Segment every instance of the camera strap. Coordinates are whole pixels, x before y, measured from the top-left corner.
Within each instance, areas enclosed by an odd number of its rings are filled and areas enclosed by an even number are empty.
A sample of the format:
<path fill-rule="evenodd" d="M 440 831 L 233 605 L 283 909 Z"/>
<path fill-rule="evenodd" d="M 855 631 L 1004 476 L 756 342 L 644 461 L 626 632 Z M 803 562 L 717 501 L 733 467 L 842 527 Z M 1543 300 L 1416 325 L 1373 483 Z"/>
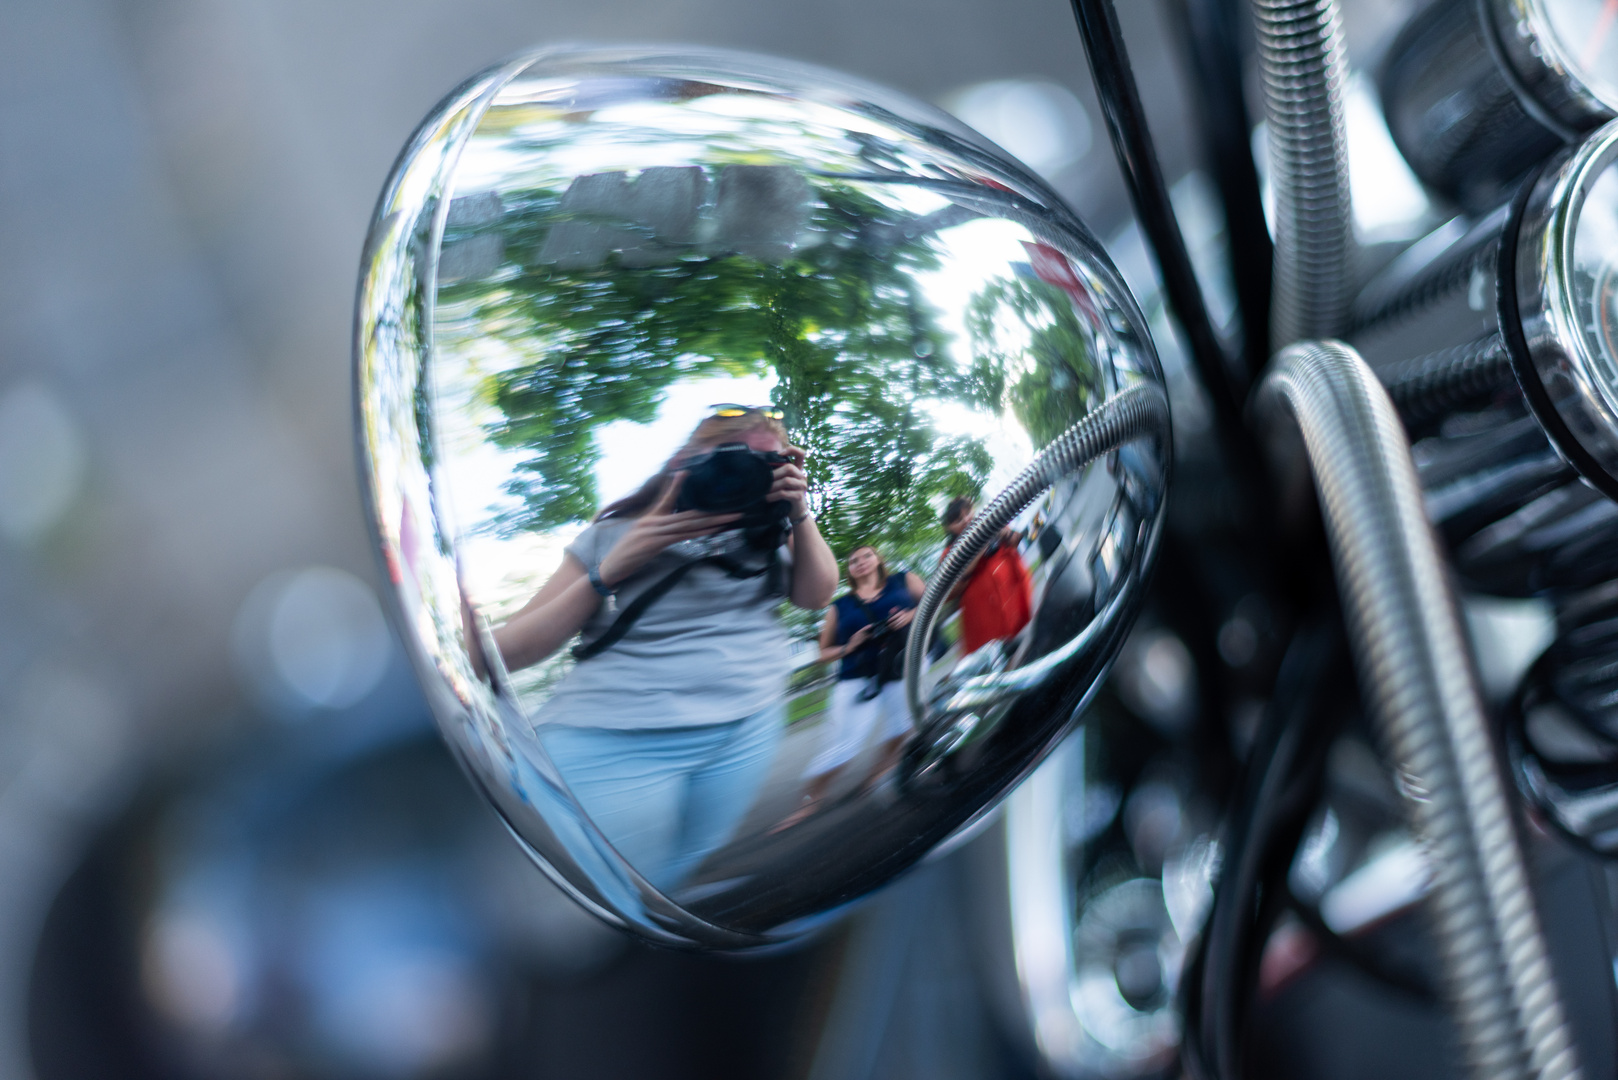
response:
<path fill-rule="evenodd" d="M 852 590 L 848 594 L 864 612 L 868 621 L 867 625 L 871 628 L 874 633 L 879 624 L 886 621 L 880 619 L 870 605 Z M 869 648 L 872 644 L 868 641 L 863 648 Z"/>
<path fill-rule="evenodd" d="M 694 567 L 705 562 L 716 565 L 731 577 L 741 579 L 760 576 L 775 570 L 778 577 L 779 558 L 777 550 L 771 550 L 765 564 L 755 569 L 746 567 L 728 555 L 712 555 L 684 562 L 655 582 L 622 609 L 611 625 L 596 639 L 576 645 L 569 651 L 577 662 L 593 657 L 619 641 L 654 603 L 665 595 Z"/>

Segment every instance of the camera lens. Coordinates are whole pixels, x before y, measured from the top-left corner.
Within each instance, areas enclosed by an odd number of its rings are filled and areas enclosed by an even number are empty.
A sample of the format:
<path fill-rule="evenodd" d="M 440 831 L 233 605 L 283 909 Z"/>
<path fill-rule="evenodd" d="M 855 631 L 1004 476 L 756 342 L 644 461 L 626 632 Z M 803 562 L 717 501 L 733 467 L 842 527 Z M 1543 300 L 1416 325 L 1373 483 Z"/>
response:
<path fill-rule="evenodd" d="M 763 500 L 773 484 L 773 467 L 767 459 L 774 456 L 754 451 L 743 443 L 722 445 L 689 465 L 679 501 L 679 508 L 719 513 L 745 510 Z"/>

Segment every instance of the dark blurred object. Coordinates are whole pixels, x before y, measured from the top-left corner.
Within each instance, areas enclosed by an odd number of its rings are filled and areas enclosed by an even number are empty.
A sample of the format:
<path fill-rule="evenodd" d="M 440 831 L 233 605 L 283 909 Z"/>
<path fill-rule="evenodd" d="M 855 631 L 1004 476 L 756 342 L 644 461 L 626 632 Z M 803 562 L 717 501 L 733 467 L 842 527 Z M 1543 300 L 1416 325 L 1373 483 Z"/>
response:
<path fill-rule="evenodd" d="M 152 796 L 100 836 L 56 899 L 41 938 L 30 990 L 30 1039 L 39 1080 L 300 1077 L 768 1077 L 794 1075 L 812 1050 L 840 934 L 788 954 L 742 961 L 638 946 L 598 922 L 544 880 L 484 809 L 435 738 L 423 732 L 334 763 L 286 752 L 255 756 Z"/>
<path fill-rule="evenodd" d="M 1427 515 L 1442 534 L 1460 579 L 1478 592 L 1514 596 L 1562 593 L 1594 586 L 1618 573 L 1618 433 L 1613 428 L 1611 339 L 1603 303 L 1591 299 L 1596 282 L 1610 279 L 1616 256 L 1602 243 L 1618 194 L 1618 125 L 1608 124 L 1574 149 L 1558 151 L 1514 202 L 1473 221 L 1458 218 L 1413 244 L 1363 290 L 1352 342 L 1374 366 L 1418 438 L 1412 450 L 1428 497 Z"/>
<path fill-rule="evenodd" d="M 1414 172 L 1437 191 L 1468 210 L 1483 211 L 1508 198 L 1516 180 L 1559 147 L 1612 118 L 1618 98 L 1613 69 L 1618 60 L 1618 38 L 1611 37 L 1611 17 L 1590 0 L 1437 0 L 1410 21 L 1388 49 L 1378 82 L 1390 132 Z"/>
<path fill-rule="evenodd" d="M 772 485 L 774 468 L 789 461 L 783 454 L 754 451 L 744 443 L 723 444 L 687 465 L 675 509 L 722 513 L 746 511 L 763 502 Z"/>
<path fill-rule="evenodd" d="M 1507 741 L 1519 788 L 1525 798 L 1574 843 L 1608 859 L 1618 854 L 1618 659 L 1618 581 L 1571 598 L 1561 605 L 1559 637 L 1533 667 L 1507 717 Z"/>
<path fill-rule="evenodd" d="M 1426 183 L 1463 207 L 1486 208 L 1509 196 L 1509 183 L 1561 145 L 1561 137 L 1533 119 L 1516 96 L 1508 77 L 1488 49 L 1474 0 L 1451 0 L 1434 4 L 1407 25 L 1391 48 L 1379 82 L 1390 131 L 1411 167 Z"/>
<path fill-rule="evenodd" d="M 1454 1028 L 1439 1004 L 1406 986 L 1379 977 L 1353 956 L 1366 952 L 1431 964 L 1430 911 L 1407 908 L 1363 927 L 1348 944 L 1324 941 L 1292 922 L 1283 922 L 1266 944 L 1263 964 L 1276 967 L 1285 952 L 1304 959 L 1280 985 L 1260 986 L 1252 1012 L 1248 1077 L 1257 1080 L 1304 1077 L 1339 1080 L 1391 1075 L 1454 1079 L 1467 1075 L 1457 1058 Z M 1612 1076 L 1615 1061 L 1613 972 L 1607 949 L 1594 943 L 1612 941 L 1612 893 L 1609 875 L 1559 842 L 1538 833 L 1529 844 L 1536 900 L 1543 916 L 1546 938 L 1585 1077 Z"/>

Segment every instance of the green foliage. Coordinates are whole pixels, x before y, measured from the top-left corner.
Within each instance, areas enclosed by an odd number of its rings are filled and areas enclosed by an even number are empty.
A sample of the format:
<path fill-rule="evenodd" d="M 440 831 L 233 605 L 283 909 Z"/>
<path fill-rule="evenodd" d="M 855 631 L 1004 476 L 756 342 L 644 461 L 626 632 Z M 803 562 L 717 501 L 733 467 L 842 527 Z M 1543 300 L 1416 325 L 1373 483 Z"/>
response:
<path fill-rule="evenodd" d="M 652 421 L 668 388 L 678 381 L 713 375 L 778 375 L 775 397 L 796 443 L 807 450 L 812 500 L 822 531 L 840 557 L 860 543 L 875 543 L 894 563 L 919 562 L 940 537 L 937 511 L 950 496 L 979 492 L 992 464 L 979 439 L 937 433 L 928 403 L 949 400 L 994 410 L 1001 406 L 993 359 L 958 368 L 936 314 L 919 295 L 916 277 L 938 267 L 928 234 L 910 235 L 915 219 L 847 186 L 821 182 L 810 224 L 815 243 L 799 244 L 788 258 L 772 263 L 736 253 L 692 253 L 664 265 L 626 266 L 618 255 L 599 268 L 566 271 L 537 258 L 548 230 L 563 218 L 552 190 L 506 194 L 497 220 L 450 230 L 449 243 L 496 229 L 506 261 L 499 273 L 443 286 L 436 320 L 440 342 L 483 337 L 500 341 L 522 361 L 489 376 L 483 390 L 501 417 L 487 429 L 492 442 L 525 455 L 508 487 L 517 509 L 492 524 L 501 534 L 547 529 L 586 519 L 597 510 L 595 429 L 616 420 Z"/>
<path fill-rule="evenodd" d="M 1060 288 L 1038 279 L 1015 278 L 992 283 L 970 301 L 967 323 L 974 349 L 973 376 L 987 399 L 1005 402 L 1038 447 L 1050 442 L 1088 411 L 1093 400 L 1103 392 L 1091 341 L 1072 302 Z"/>

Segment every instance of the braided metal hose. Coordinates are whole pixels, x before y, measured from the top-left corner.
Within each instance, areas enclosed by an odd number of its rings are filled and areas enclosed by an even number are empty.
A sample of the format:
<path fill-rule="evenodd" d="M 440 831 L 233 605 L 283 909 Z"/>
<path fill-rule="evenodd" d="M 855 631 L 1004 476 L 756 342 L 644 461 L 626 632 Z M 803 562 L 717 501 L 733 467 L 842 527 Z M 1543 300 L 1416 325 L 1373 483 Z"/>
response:
<path fill-rule="evenodd" d="M 1256 419 L 1274 436 L 1300 431 L 1317 486 L 1364 693 L 1403 775 L 1414 825 L 1428 852 L 1433 875 L 1431 910 L 1451 1005 L 1471 1074 L 1478 1078 L 1565 1080 L 1581 1075 L 1528 883 L 1527 871 L 1440 548 L 1423 510 L 1421 489 L 1393 403 L 1371 370 L 1347 345 L 1313 341 L 1282 350 L 1254 400 Z"/>
<path fill-rule="evenodd" d="M 1351 309 L 1355 247 L 1347 161 L 1343 98 L 1347 69 L 1338 0 L 1252 0 L 1268 132 L 1270 176 L 1275 222 L 1274 290 L 1272 304 L 1272 346 L 1278 348 L 1302 339 L 1342 334 Z"/>
<path fill-rule="evenodd" d="M 1137 384 L 1108 399 L 1050 443 L 971 522 L 930 579 L 912 621 L 905 658 L 905 689 L 909 709 L 918 722 L 925 719 L 920 694 L 921 665 L 941 606 L 957 581 L 1011 520 L 1055 482 L 1100 457 L 1142 437 L 1155 436 L 1161 440 L 1166 461 L 1169 432 L 1169 414 L 1166 396 L 1156 384 Z"/>

